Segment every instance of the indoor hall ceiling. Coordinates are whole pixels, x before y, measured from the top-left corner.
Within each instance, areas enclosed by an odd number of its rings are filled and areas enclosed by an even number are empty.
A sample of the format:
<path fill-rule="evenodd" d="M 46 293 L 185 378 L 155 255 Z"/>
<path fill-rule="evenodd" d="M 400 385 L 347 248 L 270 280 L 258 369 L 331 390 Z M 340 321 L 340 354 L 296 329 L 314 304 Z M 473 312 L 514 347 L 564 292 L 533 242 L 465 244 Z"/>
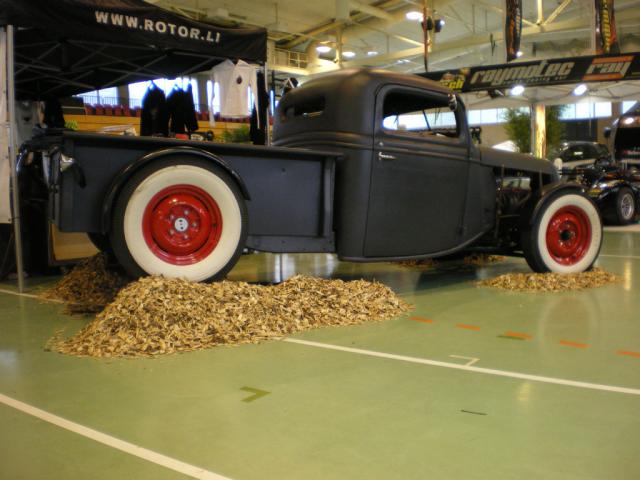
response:
<path fill-rule="evenodd" d="M 278 50 L 309 53 L 305 73 L 312 74 L 337 68 L 335 47 L 341 33 L 344 50 L 352 50 L 356 56 L 351 59 L 342 58 L 342 66 L 376 66 L 411 72 L 423 71 L 422 52 L 422 33 L 419 22 L 407 20 L 406 13 L 413 10 L 421 11 L 423 2 L 411 0 L 321 0 L 301 2 L 297 0 L 175 0 L 148 0 L 152 3 L 197 18 L 220 23 L 257 25 L 268 28 L 270 38 Z M 435 17 L 444 19 L 446 23 L 442 31 L 436 35 L 429 62 L 430 70 L 436 70 L 492 63 L 504 63 L 504 49 L 502 42 L 504 0 L 437 0 L 428 4 L 433 7 Z M 590 10 L 593 0 L 523 0 L 523 17 L 522 60 L 589 54 L 591 23 Z M 634 51 L 640 43 L 640 0 L 616 0 L 616 16 L 623 50 Z M 325 43 L 335 49 L 319 56 L 315 50 L 318 43 Z M 376 56 L 367 56 L 367 52 L 375 52 Z M 495 42 L 493 48 L 491 42 L 492 36 Z"/>

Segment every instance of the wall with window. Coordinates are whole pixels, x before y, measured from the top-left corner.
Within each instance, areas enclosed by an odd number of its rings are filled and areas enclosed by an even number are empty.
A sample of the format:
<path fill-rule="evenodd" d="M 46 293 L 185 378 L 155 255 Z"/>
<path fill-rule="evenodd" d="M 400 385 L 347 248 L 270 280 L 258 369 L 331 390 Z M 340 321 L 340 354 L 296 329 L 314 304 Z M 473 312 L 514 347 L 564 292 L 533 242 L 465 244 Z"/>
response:
<path fill-rule="evenodd" d="M 180 77 L 175 79 L 157 79 L 153 81 L 157 87 L 163 90 L 167 97 L 173 89 L 179 89 L 186 90 L 190 84 L 191 86 L 195 107 L 198 112 L 206 110 L 206 105 L 200 105 L 199 100 L 199 86 L 196 78 L 184 77 Z M 129 99 L 129 104 L 130 108 L 138 108 L 142 106 L 142 101 L 147 90 L 151 85 L 152 81 L 144 81 L 131 84 L 128 85 Z"/>
<path fill-rule="evenodd" d="M 118 96 L 118 91 L 117 87 L 112 87 L 103 89 L 96 90 L 77 95 L 78 97 L 82 98 L 85 104 L 96 105 L 119 105 L 121 102 Z"/>
<path fill-rule="evenodd" d="M 566 122 L 592 122 L 597 134 L 597 141 L 606 145 L 607 141 L 603 134 L 604 128 L 610 125 L 617 116 L 615 106 L 610 102 L 582 102 L 566 105 L 560 118 Z M 468 110 L 468 121 L 471 126 L 482 126 L 482 140 L 484 145 L 491 146 L 509 140 L 504 130 L 504 118 L 505 108 L 481 109 Z M 636 102 L 632 101 L 624 101 L 620 106 L 622 112 L 626 111 Z M 521 107 L 526 111 L 528 107 Z"/>

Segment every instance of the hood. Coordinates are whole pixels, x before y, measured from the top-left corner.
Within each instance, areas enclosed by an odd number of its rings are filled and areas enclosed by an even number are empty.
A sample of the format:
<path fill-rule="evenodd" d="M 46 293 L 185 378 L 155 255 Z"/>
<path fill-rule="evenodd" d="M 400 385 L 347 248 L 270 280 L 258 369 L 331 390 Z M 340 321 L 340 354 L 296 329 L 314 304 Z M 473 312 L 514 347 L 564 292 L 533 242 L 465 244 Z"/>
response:
<path fill-rule="evenodd" d="M 480 154 L 482 163 L 491 166 L 523 170 L 531 172 L 539 172 L 551 175 L 556 176 L 557 172 L 554 166 L 550 161 L 527 154 L 506 151 L 482 146 L 477 147 Z"/>

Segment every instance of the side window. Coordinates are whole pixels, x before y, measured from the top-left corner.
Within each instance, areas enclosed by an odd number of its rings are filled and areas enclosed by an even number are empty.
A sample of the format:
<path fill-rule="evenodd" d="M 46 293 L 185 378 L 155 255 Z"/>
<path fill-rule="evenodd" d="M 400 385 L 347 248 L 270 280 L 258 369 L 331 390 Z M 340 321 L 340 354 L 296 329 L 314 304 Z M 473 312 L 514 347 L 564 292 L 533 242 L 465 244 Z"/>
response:
<path fill-rule="evenodd" d="M 583 160 L 586 158 L 585 155 L 585 148 L 582 146 L 573 146 L 568 149 L 567 154 L 567 161 L 574 161 Z"/>
<path fill-rule="evenodd" d="M 391 91 L 384 97 L 383 112 L 383 129 L 387 131 L 393 131 L 416 136 L 429 136 L 457 138 L 460 134 L 460 129 L 454 113 L 450 110 L 447 97 L 443 95 L 439 98 L 413 92 Z"/>

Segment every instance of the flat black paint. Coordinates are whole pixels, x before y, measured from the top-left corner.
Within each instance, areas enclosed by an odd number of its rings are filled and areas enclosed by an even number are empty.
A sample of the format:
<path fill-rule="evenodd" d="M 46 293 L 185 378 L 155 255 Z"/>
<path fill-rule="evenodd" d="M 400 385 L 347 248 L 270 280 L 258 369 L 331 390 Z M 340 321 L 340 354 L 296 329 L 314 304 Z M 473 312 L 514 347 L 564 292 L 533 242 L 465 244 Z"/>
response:
<path fill-rule="evenodd" d="M 551 163 L 528 156 L 475 147 L 469 138 L 464 105 L 458 100 L 459 138 L 417 137 L 383 130 L 381 106 L 386 91 L 419 90 L 429 95 L 448 98 L 450 92 L 436 83 L 419 77 L 374 70 L 347 70 L 313 80 L 287 94 L 281 101 L 275 118 L 273 147 L 209 143 L 158 138 L 118 137 L 72 133 L 65 133 L 61 138 L 64 153 L 76 159 L 86 176 L 87 188 L 80 188 L 66 172 L 60 175 L 60 187 L 53 195 L 54 219 L 62 231 L 106 232 L 109 222 L 101 222 L 101 215 L 136 166 L 156 157 L 175 156 L 177 165 L 183 155 L 201 155 L 228 170 L 245 192 L 249 218 L 248 248 L 274 252 L 337 252 L 340 258 L 357 261 L 420 258 L 449 254 L 472 245 L 496 227 L 496 171 L 507 168 L 550 182 L 558 177 Z M 396 156 L 395 160 L 379 159 L 379 153 Z M 538 199 L 550 189 L 563 188 L 554 185 L 541 192 Z M 536 203 L 530 201 L 528 213 L 533 213 Z"/>

